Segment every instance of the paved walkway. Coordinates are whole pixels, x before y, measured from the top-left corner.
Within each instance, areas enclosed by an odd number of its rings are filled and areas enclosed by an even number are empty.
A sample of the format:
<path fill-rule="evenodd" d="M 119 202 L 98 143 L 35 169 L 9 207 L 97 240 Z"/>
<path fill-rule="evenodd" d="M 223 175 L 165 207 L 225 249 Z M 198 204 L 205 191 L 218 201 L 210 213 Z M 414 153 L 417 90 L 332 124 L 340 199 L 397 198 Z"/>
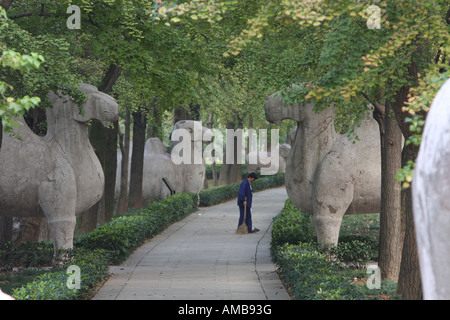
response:
<path fill-rule="evenodd" d="M 92 300 L 151 300 L 155 299 L 178 300 L 288 300 L 289 297 L 276 272 L 270 256 L 270 243 L 272 218 L 280 212 L 287 197 L 285 187 L 255 192 L 253 203 L 253 225 L 261 230 L 257 233 L 244 235 L 236 235 L 238 208 L 235 200 L 222 204 L 200 209 L 183 220 L 172 225 L 159 235 L 153 238 L 136 250 L 123 265 L 111 267 L 112 275 Z"/>

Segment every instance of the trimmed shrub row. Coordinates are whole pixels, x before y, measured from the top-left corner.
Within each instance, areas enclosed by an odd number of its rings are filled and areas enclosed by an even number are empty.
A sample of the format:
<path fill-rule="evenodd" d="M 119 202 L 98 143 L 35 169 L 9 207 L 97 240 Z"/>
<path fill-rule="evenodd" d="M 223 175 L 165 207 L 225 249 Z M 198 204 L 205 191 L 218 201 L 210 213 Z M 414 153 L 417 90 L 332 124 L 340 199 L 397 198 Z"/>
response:
<path fill-rule="evenodd" d="M 170 224 L 180 220 L 196 210 L 197 198 L 195 194 L 177 194 L 168 198 L 152 203 L 148 206 L 137 211 L 131 215 L 124 215 L 116 217 L 111 221 L 101 226 L 90 233 L 79 237 L 74 242 L 74 249 L 66 254 L 71 256 L 70 263 L 66 265 L 60 270 L 43 274 L 34 281 L 21 288 L 14 290 L 13 295 L 17 300 L 66 300 L 83 299 L 88 295 L 91 289 L 106 278 L 108 271 L 108 265 L 120 263 L 136 248 L 142 244 L 145 240 L 154 236 L 162 231 Z M 67 282 L 70 275 L 65 274 L 69 265 L 75 265 L 79 267 L 81 276 L 80 289 L 68 289 Z"/>
<path fill-rule="evenodd" d="M 332 261 L 326 259 L 326 256 L 318 250 L 316 243 L 301 243 L 297 245 L 286 244 L 280 247 L 277 256 L 277 260 L 283 279 L 287 284 L 290 292 L 295 299 L 304 300 L 348 300 L 363 299 L 364 297 L 360 289 L 352 285 L 350 281 L 347 277 L 343 276 L 338 265 Z"/>
<path fill-rule="evenodd" d="M 285 244 L 298 244 L 301 242 L 308 242 L 315 241 L 316 237 L 311 221 L 311 216 L 301 211 L 289 200 L 287 200 L 283 209 L 274 219 L 274 223 L 272 227 L 272 233 L 271 248 L 277 248 Z"/>
<path fill-rule="evenodd" d="M 91 289 L 101 282 L 107 277 L 110 254 L 107 250 L 98 249 L 94 250 L 88 250 L 79 248 L 75 248 L 71 253 L 73 256 L 70 265 L 74 265 L 80 267 L 80 289 L 69 289 L 68 282 L 70 274 L 65 273 L 70 264 L 64 266 L 61 270 L 45 273 L 32 282 L 27 283 L 26 285 L 18 289 L 13 290 L 13 297 L 18 300 L 71 300 L 82 299 L 88 296 Z"/>
<path fill-rule="evenodd" d="M 296 208 L 288 198 L 283 209 L 278 216 L 273 219 L 271 250 L 273 259 L 278 266 L 280 274 L 294 299 L 309 300 L 344 300 L 363 299 L 364 295 L 359 287 L 351 284 L 351 279 L 342 272 L 342 265 L 349 264 L 365 263 L 377 254 L 378 244 L 371 237 L 348 235 L 340 237 L 338 246 L 329 248 L 320 247 L 317 243 L 311 220 L 311 216 Z"/>
<path fill-rule="evenodd" d="M 235 184 L 222 186 L 209 190 L 205 190 L 200 192 L 199 197 L 199 206 L 209 206 L 218 204 L 227 201 L 231 199 L 236 198 L 239 190 L 240 182 Z M 260 191 L 266 189 L 283 185 L 285 181 L 284 178 L 285 177 L 284 173 L 280 173 L 272 176 L 268 176 L 260 178 L 256 180 L 252 183 L 252 187 L 254 191 Z"/>

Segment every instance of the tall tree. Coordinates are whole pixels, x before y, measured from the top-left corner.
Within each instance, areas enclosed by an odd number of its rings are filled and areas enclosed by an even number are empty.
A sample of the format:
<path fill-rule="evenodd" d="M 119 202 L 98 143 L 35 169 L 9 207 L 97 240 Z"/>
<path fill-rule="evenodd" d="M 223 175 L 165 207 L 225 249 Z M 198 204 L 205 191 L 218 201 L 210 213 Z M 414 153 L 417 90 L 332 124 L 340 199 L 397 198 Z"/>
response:
<path fill-rule="evenodd" d="M 130 179 L 129 201 L 128 208 L 139 208 L 143 206 L 142 184 L 143 180 L 143 168 L 146 126 L 147 121 L 146 118 L 146 112 L 142 109 L 138 109 L 132 113 L 133 121 L 133 139 L 131 163 L 131 168 L 135 168 L 131 172 Z"/>

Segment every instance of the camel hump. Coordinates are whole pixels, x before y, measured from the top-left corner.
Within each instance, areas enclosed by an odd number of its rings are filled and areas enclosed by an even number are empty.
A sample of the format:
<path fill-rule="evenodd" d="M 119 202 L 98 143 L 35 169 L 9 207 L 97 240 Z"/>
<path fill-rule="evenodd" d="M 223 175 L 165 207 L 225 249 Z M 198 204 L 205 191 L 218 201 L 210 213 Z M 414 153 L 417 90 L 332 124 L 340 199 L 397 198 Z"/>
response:
<path fill-rule="evenodd" d="M 83 83 L 81 83 L 78 87 L 78 89 L 82 91 L 87 94 L 98 92 L 100 91 L 94 86 L 89 84 Z"/>
<path fill-rule="evenodd" d="M 152 154 L 167 154 L 166 150 L 162 142 L 159 138 L 149 138 L 146 143 L 145 146 L 145 153 Z"/>
<path fill-rule="evenodd" d="M 31 139 L 39 140 L 40 137 L 33 132 L 29 127 L 25 121 L 23 117 L 15 117 L 14 120 L 17 124 L 17 128 L 15 128 L 11 129 L 11 132 L 3 132 L 2 139 L 2 145 L 5 146 L 9 144 L 21 141 L 31 141 Z"/>

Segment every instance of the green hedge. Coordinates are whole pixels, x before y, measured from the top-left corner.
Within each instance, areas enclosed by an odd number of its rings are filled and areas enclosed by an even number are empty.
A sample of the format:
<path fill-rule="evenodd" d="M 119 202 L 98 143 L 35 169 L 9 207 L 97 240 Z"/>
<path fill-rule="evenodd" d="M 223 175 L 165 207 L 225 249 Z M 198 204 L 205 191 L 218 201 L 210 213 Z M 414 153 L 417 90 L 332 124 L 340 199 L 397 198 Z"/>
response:
<path fill-rule="evenodd" d="M 142 244 L 145 240 L 154 236 L 163 230 L 170 224 L 182 219 L 197 209 L 197 196 L 193 194 L 177 194 L 168 198 L 152 203 L 148 206 L 137 211 L 131 215 L 124 215 L 116 217 L 111 221 L 104 224 L 90 233 L 77 238 L 74 242 L 74 249 L 68 252 L 71 256 L 71 261 L 60 270 L 43 274 L 34 281 L 29 283 L 21 288 L 14 290 L 13 295 L 17 300 L 69 300 L 85 298 L 93 287 L 106 278 L 108 271 L 108 265 L 120 263 L 136 248 Z M 80 267 L 81 279 L 81 289 L 69 290 L 67 286 L 68 276 L 65 271 L 70 264 Z M 47 250 L 49 246 L 43 246 Z M 11 252 L 10 257 L 15 255 Z"/>
<path fill-rule="evenodd" d="M 378 252 L 378 245 L 370 236 L 346 235 L 340 237 L 338 246 L 329 248 L 320 247 L 317 243 L 310 215 L 304 213 L 294 206 L 288 198 L 282 211 L 274 219 L 272 230 L 271 250 L 273 259 L 276 263 L 281 275 L 294 299 L 311 300 L 363 299 L 364 295 L 359 287 L 350 284 L 351 279 L 342 272 L 342 265 L 349 264 L 367 263 Z"/>
<path fill-rule="evenodd" d="M 364 297 L 360 289 L 352 285 L 349 279 L 341 274 L 339 266 L 331 261 L 326 259 L 326 256 L 319 251 L 315 243 L 301 243 L 296 245 L 285 244 L 279 248 L 277 256 L 277 261 L 283 279 L 288 286 L 288 289 L 295 299 L 302 300 L 348 300 L 363 299 Z"/>
<path fill-rule="evenodd" d="M 38 277 L 35 281 L 27 283 L 26 285 L 18 289 L 13 290 L 13 297 L 18 300 L 71 300 L 82 299 L 88 296 L 91 289 L 106 278 L 108 271 L 108 267 L 110 252 L 101 249 L 89 250 L 77 248 L 72 252 L 73 257 L 70 263 L 65 265 L 63 269 L 46 273 Z M 69 265 L 77 265 L 80 269 L 80 289 L 68 289 L 67 282 L 69 276 L 66 272 Z"/>
<path fill-rule="evenodd" d="M 239 190 L 240 182 L 235 184 L 222 186 L 209 190 L 205 190 L 200 192 L 199 196 L 200 200 L 199 202 L 199 206 L 209 206 L 218 204 L 227 201 L 231 199 L 236 198 Z M 252 183 L 252 187 L 254 191 L 260 191 L 266 189 L 283 185 L 285 181 L 285 177 L 284 173 L 280 173 L 272 176 L 268 176 L 260 178 L 256 180 Z"/>
<path fill-rule="evenodd" d="M 282 210 L 274 219 L 274 223 L 272 229 L 272 234 L 271 247 L 276 248 L 286 243 L 291 244 L 297 244 L 301 242 L 306 242 L 315 241 L 316 237 L 311 221 L 311 216 L 301 211 L 289 200 L 287 200 Z"/>

